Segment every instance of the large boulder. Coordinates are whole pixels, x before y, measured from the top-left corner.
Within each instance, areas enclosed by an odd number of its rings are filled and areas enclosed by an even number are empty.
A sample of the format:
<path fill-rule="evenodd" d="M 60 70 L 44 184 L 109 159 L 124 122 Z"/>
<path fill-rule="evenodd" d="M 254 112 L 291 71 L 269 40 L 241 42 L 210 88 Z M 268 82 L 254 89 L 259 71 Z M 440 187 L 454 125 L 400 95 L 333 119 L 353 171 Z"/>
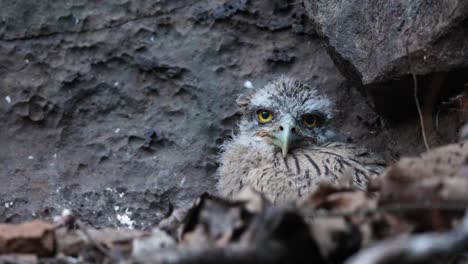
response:
<path fill-rule="evenodd" d="M 420 76 L 435 72 L 451 71 L 458 68 L 468 67 L 468 4 L 466 0 L 438 1 L 416 0 L 410 1 L 361 0 L 304 0 L 309 17 L 313 20 L 316 29 L 325 41 L 329 52 L 342 72 L 350 79 L 364 85 L 380 83 L 395 79 L 401 78 L 410 73 L 409 61 L 411 60 L 413 71 Z"/>

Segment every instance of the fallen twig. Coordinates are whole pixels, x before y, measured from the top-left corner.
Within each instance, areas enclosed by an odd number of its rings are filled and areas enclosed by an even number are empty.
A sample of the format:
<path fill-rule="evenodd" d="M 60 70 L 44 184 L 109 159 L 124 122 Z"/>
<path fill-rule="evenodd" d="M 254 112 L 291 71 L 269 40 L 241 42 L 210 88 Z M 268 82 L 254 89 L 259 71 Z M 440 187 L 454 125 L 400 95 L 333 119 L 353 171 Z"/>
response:
<path fill-rule="evenodd" d="M 84 235 L 91 245 L 95 247 L 96 249 L 107 257 L 111 259 L 114 259 L 114 257 L 107 249 L 94 239 L 87 229 L 81 221 L 77 220 L 75 224 L 76 224 L 76 226 Z"/>
<path fill-rule="evenodd" d="M 88 232 L 87 228 L 76 216 L 70 209 L 66 209 L 62 211 L 60 216 L 56 217 L 55 221 L 57 224 L 56 228 L 62 227 L 66 227 L 68 229 L 76 228 L 83 234 L 90 244 L 94 247 L 101 253 L 113 261 L 115 258 L 110 252 L 110 251 L 103 246 L 93 238 L 91 234 Z"/>
<path fill-rule="evenodd" d="M 308 209 L 302 210 L 303 214 L 308 217 L 316 218 L 318 217 L 322 218 L 333 217 L 347 217 L 359 215 L 367 215 L 379 213 L 384 212 L 404 212 L 418 210 L 428 210 L 432 209 L 443 210 L 465 210 L 467 207 L 466 203 L 408 203 L 404 204 L 396 204 L 388 205 L 377 208 L 366 209 L 362 209 L 351 211 L 332 211 L 321 209 Z"/>

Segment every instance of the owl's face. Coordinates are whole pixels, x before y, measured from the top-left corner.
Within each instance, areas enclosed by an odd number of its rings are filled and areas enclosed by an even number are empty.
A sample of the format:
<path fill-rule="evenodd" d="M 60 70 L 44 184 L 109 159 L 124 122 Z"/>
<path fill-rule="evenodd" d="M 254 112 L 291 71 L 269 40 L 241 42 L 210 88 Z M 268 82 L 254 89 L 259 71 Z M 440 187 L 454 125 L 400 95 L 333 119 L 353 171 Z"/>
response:
<path fill-rule="evenodd" d="M 258 141 L 274 145 L 281 149 L 284 157 L 290 149 L 306 145 L 309 143 L 322 144 L 330 141 L 336 137 L 336 134 L 327 128 L 329 122 L 333 115 L 332 104 L 328 98 L 319 95 L 315 89 L 299 82 L 282 76 L 281 78 L 268 84 L 263 88 L 255 90 L 249 95 L 240 96 L 237 101 L 243 112 L 243 117 L 240 124 L 240 130 L 242 134 L 254 137 Z"/>

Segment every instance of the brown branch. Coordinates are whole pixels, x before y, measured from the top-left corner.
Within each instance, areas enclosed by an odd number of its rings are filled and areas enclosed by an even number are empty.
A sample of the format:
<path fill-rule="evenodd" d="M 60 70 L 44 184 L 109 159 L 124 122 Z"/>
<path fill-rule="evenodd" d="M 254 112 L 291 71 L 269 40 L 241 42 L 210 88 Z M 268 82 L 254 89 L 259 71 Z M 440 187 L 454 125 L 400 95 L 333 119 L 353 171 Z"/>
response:
<path fill-rule="evenodd" d="M 310 209 L 301 210 L 305 216 L 316 218 L 343 217 L 347 217 L 359 215 L 367 215 L 379 213 L 384 212 L 404 212 L 418 210 L 429 210 L 433 209 L 442 210 L 464 210 L 468 207 L 466 203 L 406 203 L 404 204 L 394 204 L 383 206 L 378 208 L 366 209 L 362 209 L 351 211 L 328 211 L 321 209 L 317 210 L 317 209 L 310 210 Z"/>
<path fill-rule="evenodd" d="M 107 257 L 111 259 L 115 259 L 114 258 L 110 252 L 103 246 L 97 241 L 96 241 L 88 231 L 85 225 L 78 220 L 76 220 L 75 224 L 79 231 L 80 230 L 82 232 L 91 245 L 95 247 L 96 249 Z"/>
<path fill-rule="evenodd" d="M 416 74 L 415 74 L 411 60 L 411 57 L 408 51 L 408 46 L 406 46 L 406 51 L 408 58 L 410 71 L 412 76 L 413 82 L 413 88 L 414 92 L 413 94 L 418 113 L 423 140 L 425 146 L 427 151 L 431 150 L 430 149 L 427 139 L 423 113 L 421 107 L 418 96 L 418 83 Z"/>

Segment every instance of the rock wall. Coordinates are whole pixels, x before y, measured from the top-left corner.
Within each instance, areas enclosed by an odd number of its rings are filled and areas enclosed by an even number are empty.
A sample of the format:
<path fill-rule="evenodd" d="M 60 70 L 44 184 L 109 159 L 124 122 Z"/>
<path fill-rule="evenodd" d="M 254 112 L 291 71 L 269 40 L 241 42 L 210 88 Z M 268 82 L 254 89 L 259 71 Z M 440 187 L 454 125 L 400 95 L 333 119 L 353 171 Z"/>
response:
<path fill-rule="evenodd" d="M 429 1 L 425 0 L 405 1 L 366 0 L 342 1 L 318 1 L 304 0 L 307 10 L 314 23 L 315 27 L 326 40 L 327 46 L 349 78 L 354 79 L 365 85 L 384 82 L 410 74 L 409 58 L 412 60 L 414 73 L 422 75 L 434 72 L 449 71 L 462 67 L 468 67 L 468 43 L 467 30 L 468 2 L 462 0 L 446 1 Z"/>
<path fill-rule="evenodd" d="M 286 0 L 267 1 L 227 0 L 194 1 L 152 0 L 98 2 L 89 0 L 75 1 L 58 1 L 0 0 L 0 182 L 0 222 L 15 222 L 36 217 L 49 219 L 65 208 L 75 209 L 82 220 L 94 226 L 125 226 L 146 228 L 158 222 L 176 207 L 186 203 L 203 192 L 214 192 L 216 157 L 219 145 L 232 133 L 239 115 L 233 100 L 243 91 L 243 82 L 249 80 L 258 87 L 279 74 L 291 75 L 318 86 L 337 102 L 338 117 L 335 126 L 355 141 L 382 153 L 390 160 L 402 153 L 417 153 L 422 150 L 418 124 L 415 119 L 400 124 L 388 124 L 378 117 L 350 83 L 346 82 L 327 53 L 300 3 Z M 441 142 L 450 141 L 456 133 L 456 126 L 448 125 L 440 137 Z M 453 123 L 453 118 L 441 114 L 441 125 Z"/>

